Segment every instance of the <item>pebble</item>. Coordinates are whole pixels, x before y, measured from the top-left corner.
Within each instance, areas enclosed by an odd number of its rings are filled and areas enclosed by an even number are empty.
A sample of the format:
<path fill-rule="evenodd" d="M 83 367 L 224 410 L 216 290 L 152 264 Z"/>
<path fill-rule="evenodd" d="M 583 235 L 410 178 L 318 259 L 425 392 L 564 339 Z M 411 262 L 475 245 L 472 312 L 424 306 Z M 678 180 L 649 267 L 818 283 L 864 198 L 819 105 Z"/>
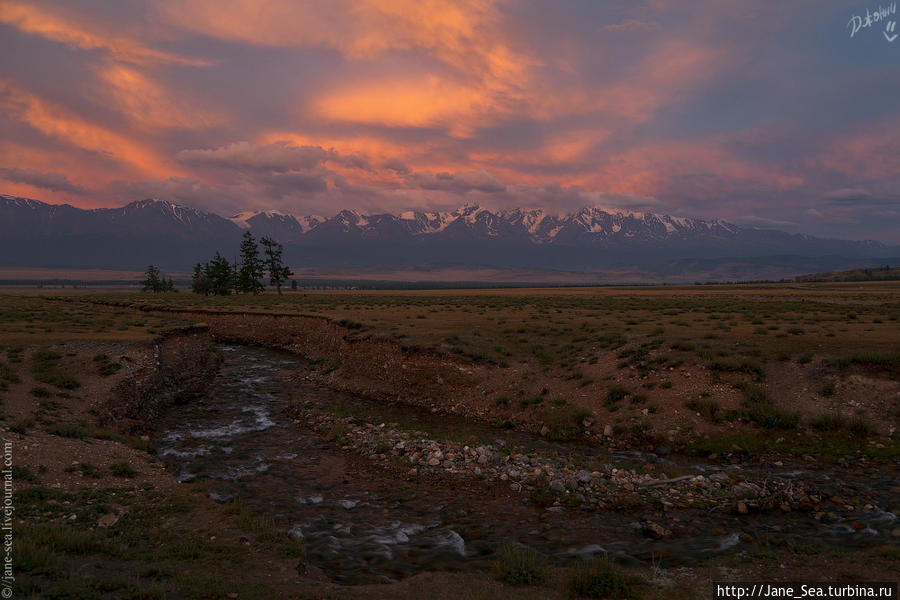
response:
<path fill-rule="evenodd" d="M 445 440 L 432 440 L 423 432 L 396 430 L 396 424 L 367 424 L 350 417 L 342 418 L 307 406 L 296 409 L 301 422 L 320 430 L 334 430 L 337 425 L 345 431 L 343 448 L 361 453 L 373 461 L 385 463 L 400 459 L 408 465 L 407 476 L 414 477 L 427 473 L 442 473 L 472 476 L 505 483 L 514 491 L 534 491 L 546 487 L 558 497 L 564 496 L 581 504 L 601 509 L 610 504 L 617 505 L 624 499 L 662 506 L 666 511 L 678 507 L 733 509 L 740 514 L 749 514 L 751 506 L 755 510 L 811 510 L 820 499 L 815 489 L 806 489 L 801 480 L 757 482 L 733 479 L 738 475 L 717 471 L 707 475 L 679 476 L 667 481 L 669 476 L 649 463 L 640 472 L 607 464 L 595 471 L 571 468 L 567 456 L 528 455 L 512 451 L 505 440 L 497 439 L 490 444 L 478 444 L 473 436 L 466 444 Z M 666 455 L 673 451 L 670 446 L 656 447 L 656 454 Z M 605 425 L 603 435 L 612 436 L 612 425 Z M 382 451 L 386 447 L 392 450 L 388 453 Z"/>

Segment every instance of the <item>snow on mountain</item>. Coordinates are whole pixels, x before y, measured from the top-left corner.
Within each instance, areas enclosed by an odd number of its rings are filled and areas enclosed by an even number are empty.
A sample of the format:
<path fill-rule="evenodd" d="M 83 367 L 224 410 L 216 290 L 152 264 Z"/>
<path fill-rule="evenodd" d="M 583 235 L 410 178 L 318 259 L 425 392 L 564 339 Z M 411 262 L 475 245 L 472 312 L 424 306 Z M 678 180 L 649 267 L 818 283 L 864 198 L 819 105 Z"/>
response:
<path fill-rule="evenodd" d="M 258 211 L 245 211 L 236 214 L 229 218 L 229 220 L 236 224 L 239 227 L 243 229 L 250 229 L 251 226 L 248 221 L 259 214 L 262 214 Z"/>
<path fill-rule="evenodd" d="M 820 238 L 765 229 L 742 228 L 720 220 L 708 220 L 590 207 L 559 215 L 537 207 L 497 211 L 470 205 L 447 211 L 366 214 L 346 209 L 329 218 L 310 216 L 297 217 L 272 210 L 239 212 L 228 219 L 172 202 L 150 199 L 133 202 L 121 208 L 80 209 L 67 204 L 53 205 L 8 195 L 0 195 L 0 254 L 11 264 L 39 266 L 133 267 L 159 260 L 184 267 L 217 251 L 236 247 L 244 230 L 258 238 L 268 236 L 284 244 L 286 255 L 298 265 L 357 267 L 433 266 L 447 264 L 582 271 L 610 265 L 659 264 L 683 259 L 700 260 L 769 256 L 773 264 L 782 264 L 785 256 L 863 258 L 899 256 L 900 249 L 873 242 L 857 242 Z M 819 260 L 812 269 L 829 270 L 831 266 Z"/>

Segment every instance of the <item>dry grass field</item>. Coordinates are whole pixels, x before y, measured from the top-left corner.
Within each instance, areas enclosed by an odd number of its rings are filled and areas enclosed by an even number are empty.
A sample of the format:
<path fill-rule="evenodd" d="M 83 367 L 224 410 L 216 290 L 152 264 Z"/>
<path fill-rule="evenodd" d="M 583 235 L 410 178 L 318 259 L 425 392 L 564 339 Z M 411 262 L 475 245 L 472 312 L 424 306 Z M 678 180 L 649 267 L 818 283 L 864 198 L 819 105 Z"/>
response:
<path fill-rule="evenodd" d="M 638 448 L 715 458 L 722 455 L 811 457 L 824 463 L 865 455 L 890 467 L 898 459 L 897 428 L 900 423 L 900 282 L 674 287 L 523 289 L 438 291 L 304 291 L 208 299 L 188 293 L 148 294 L 90 290 L 11 290 L 0 293 L 0 398 L 3 426 L 15 449 L 17 563 L 21 598 L 208 598 L 567 597 L 571 578 L 589 576 L 569 568 L 550 568 L 539 587 L 511 586 L 486 573 L 424 573 L 394 585 L 347 588 L 294 572 L 298 549 L 285 542 L 270 519 L 207 499 L 202 483 L 180 486 L 151 453 L 149 439 L 98 426 L 98 410 L 118 381 L 152 358 L 152 340 L 162 331 L 206 320 L 215 335 L 234 335 L 282 348 L 290 346 L 291 320 L 266 321 L 262 315 L 297 315 L 297 337 L 309 334 L 308 317 L 326 317 L 338 336 L 335 353 L 315 356 L 315 347 L 305 351 L 321 384 L 360 393 L 377 388 L 364 366 L 346 361 L 365 362 L 367 348 L 398 348 L 410 401 L 499 425 L 536 432 L 561 441 L 583 441 L 618 448 Z M 626 598 L 692 598 L 717 579 L 819 578 L 824 564 L 836 577 L 852 578 L 864 568 L 886 580 L 896 573 L 897 548 L 882 546 L 853 552 L 834 549 L 812 557 L 797 549 L 778 548 L 765 555 L 716 558 L 693 567 L 668 571 L 631 569 L 602 576 L 629 582 Z M 448 363 L 467 375 L 458 381 L 441 379 L 443 391 L 416 398 Z M 244 329 L 231 329 L 229 316 L 242 315 Z"/>
<path fill-rule="evenodd" d="M 581 288 L 398 292 L 315 291 L 204 299 L 191 294 L 125 296 L 90 295 L 91 300 L 150 308 L 320 315 L 345 326 L 351 339 L 387 339 L 403 346 L 434 348 L 481 368 L 488 390 L 476 401 L 503 419 L 530 414 L 557 400 L 591 411 L 601 431 L 608 425 L 617 433 L 650 434 L 665 437 L 677 429 L 676 441 L 713 451 L 718 443 L 702 436 L 719 433 L 730 447 L 734 437 L 749 431 L 742 444 L 803 452 L 804 446 L 784 437 L 783 431 L 809 432 L 811 445 L 818 446 L 823 438 L 839 454 L 853 445 L 893 453 L 892 433 L 900 421 L 900 283 L 882 283 L 606 288 Z M 772 433 L 771 441 L 757 432 Z"/>

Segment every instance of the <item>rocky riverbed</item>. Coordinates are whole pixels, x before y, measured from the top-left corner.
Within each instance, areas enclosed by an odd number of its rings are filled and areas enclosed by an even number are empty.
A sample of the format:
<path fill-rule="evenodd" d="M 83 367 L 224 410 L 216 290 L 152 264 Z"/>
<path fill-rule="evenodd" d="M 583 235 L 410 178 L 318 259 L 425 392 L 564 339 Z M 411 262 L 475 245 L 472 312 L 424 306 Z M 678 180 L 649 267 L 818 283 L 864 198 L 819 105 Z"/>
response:
<path fill-rule="evenodd" d="M 629 563 L 689 564 L 723 552 L 750 552 L 775 543 L 809 547 L 896 544 L 896 465 L 862 461 L 842 466 L 826 466 L 814 461 L 767 463 L 691 461 L 642 452 L 620 452 L 592 446 L 555 443 L 541 437 L 409 407 L 369 401 L 321 388 L 303 379 L 308 366 L 293 356 L 254 347 L 221 347 L 224 363 L 208 395 L 172 410 L 158 428 L 158 453 L 182 481 L 202 481 L 217 502 L 239 502 L 277 519 L 284 534 L 303 540 L 308 552 L 305 567 L 340 582 L 393 581 L 427 569 L 484 569 L 502 544 L 519 543 L 536 549 L 550 561 L 563 563 L 605 553 Z"/>

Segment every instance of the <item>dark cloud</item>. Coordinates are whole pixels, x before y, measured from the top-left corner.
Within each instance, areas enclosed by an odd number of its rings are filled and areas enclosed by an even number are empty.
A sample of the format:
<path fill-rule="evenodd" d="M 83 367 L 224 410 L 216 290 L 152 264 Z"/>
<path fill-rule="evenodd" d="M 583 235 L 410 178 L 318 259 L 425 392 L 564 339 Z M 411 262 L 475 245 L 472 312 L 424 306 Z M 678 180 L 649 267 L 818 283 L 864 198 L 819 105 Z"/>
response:
<path fill-rule="evenodd" d="M 408 175 L 411 171 L 405 163 L 399 159 L 395 158 L 391 158 L 382 163 L 382 168 L 393 171 L 400 175 Z"/>
<path fill-rule="evenodd" d="M 261 146 L 242 141 L 213 149 L 196 149 L 179 151 L 175 157 L 183 165 L 215 167 L 244 171 L 260 171 L 283 172 L 296 171 L 314 168 L 336 154 L 317 146 L 297 146 L 285 141 Z"/>
<path fill-rule="evenodd" d="M 900 195 L 880 195 L 874 194 L 863 188 L 842 188 L 826 192 L 823 196 L 827 203 L 833 205 L 856 206 L 896 205 L 900 204 Z"/>
<path fill-rule="evenodd" d="M 495 177 L 483 170 L 458 173 L 441 172 L 437 173 L 413 173 L 406 177 L 406 183 L 411 187 L 415 187 L 427 190 L 439 190 L 463 193 L 471 191 L 478 191 L 488 193 L 502 192 L 506 190 L 506 185 Z"/>
<path fill-rule="evenodd" d="M 365 171 L 372 171 L 369 160 L 365 157 L 356 154 L 352 155 L 342 156 L 332 152 L 334 155 L 331 159 L 340 164 L 349 167 Z"/>
<path fill-rule="evenodd" d="M 627 19 L 618 23 L 605 25 L 601 27 L 602 31 L 629 33 L 644 33 L 660 31 L 663 27 L 655 21 L 645 21 L 633 19 Z"/>
<path fill-rule="evenodd" d="M 731 217 L 727 220 L 738 225 L 763 228 L 781 228 L 789 226 L 796 226 L 797 222 L 777 219 L 773 219 L 754 215 L 743 215 L 739 216 Z"/>
<path fill-rule="evenodd" d="M 294 194 L 302 194 L 327 190 L 327 181 L 325 172 L 309 172 L 305 173 L 274 174 L 266 176 L 263 180 L 266 197 L 275 198 L 281 198 Z"/>
<path fill-rule="evenodd" d="M 0 177 L 8 181 L 30 185 L 35 187 L 59 192 L 63 192 L 81 195 L 87 194 L 87 190 L 80 186 L 71 183 L 65 175 L 59 173 L 47 172 L 42 172 L 30 169 L 8 168 L 0 168 Z"/>

